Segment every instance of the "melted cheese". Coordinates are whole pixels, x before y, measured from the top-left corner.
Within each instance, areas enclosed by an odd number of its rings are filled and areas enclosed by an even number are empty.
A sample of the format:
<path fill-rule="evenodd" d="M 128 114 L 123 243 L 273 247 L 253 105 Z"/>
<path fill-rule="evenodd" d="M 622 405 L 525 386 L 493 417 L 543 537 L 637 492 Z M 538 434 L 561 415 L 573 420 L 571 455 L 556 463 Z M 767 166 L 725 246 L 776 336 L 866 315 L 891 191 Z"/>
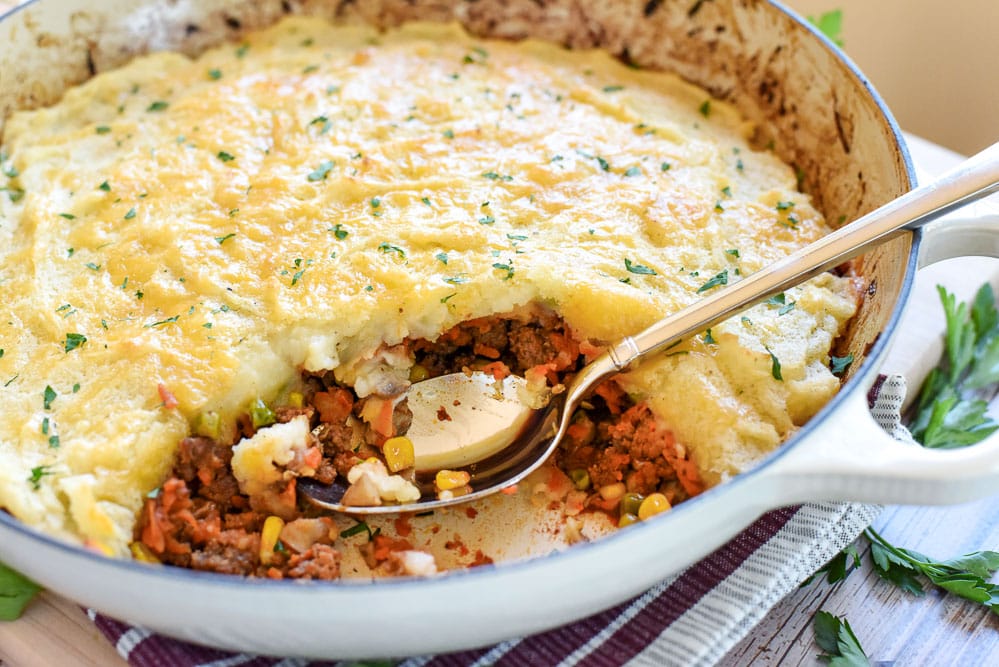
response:
<path fill-rule="evenodd" d="M 0 214 L 0 350 L 0 505 L 27 523 L 71 539 L 93 539 L 124 553 L 143 494 L 160 484 L 191 421 L 205 409 L 231 417 L 257 397 L 271 401 L 302 369 L 336 369 L 344 377 L 384 344 L 435 336 L 458 322 L 539 301 L 557 310 L 580 336 L 600 343 L 636 331 L 697 298 L 700 286 L 724 271 L 732 282 L 829 231 L 820 216 L 798 191 L 793 170 L 747 145 L 748 128 L 733 109 L 671 75 L 631 69 L 601 52 L 571 52 L 540 42 L 477 41 L 452 26 L 414 24 L 385 34 L 298 17 L 192 60 L 177 54 L 152 54 L 71 90 L 52 108 L 16 114 L 6 124 Z M 771 449 L 833 393 L 838 383 L 825 369 L 830 341 L 854 311 L 848 283 L 828 276 L 793 294 L 798 306 L 784 317 L 766 305 L 715 331 L 718 346 L 694 340 L 685 351 L 635 373 L 628 382 L 692 448 L 710 480 L 740 469 L 755 451 Z M 769 349 L 783 363 L 783 383 L 772 378 Z"/>

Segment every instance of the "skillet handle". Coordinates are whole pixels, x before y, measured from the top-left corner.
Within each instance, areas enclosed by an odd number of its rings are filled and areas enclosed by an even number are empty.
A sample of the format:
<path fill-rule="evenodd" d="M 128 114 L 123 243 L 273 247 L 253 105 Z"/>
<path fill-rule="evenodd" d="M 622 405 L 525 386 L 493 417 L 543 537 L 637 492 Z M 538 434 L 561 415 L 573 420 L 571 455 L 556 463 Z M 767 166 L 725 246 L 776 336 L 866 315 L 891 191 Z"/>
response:
<path fill-rule="evenodd" d="M 929 505 L 954 504 L 983 498 L 999 492 L 999 431 L 978 444 L 966 448 L 946 450 L 932 449 L 893 439 L 874 420 L 867 406 L 866 391 L 854 390 L 835 416 L 827 417 L 819 429 L 794 447 L 779 455 L 774 462 L 760 471 L 772 506 L 809 501 L 854 501 L 867 503 Z"/>
<path fill-rule="evenodd" d="M 763 487 L 773 505 L 816 500 L 856 501 L 873 503 L 926 505 L 960 503 L 999 493 L 999 432 L 971 447 L 948 450 L 935 450 L 892 439 L 873 419 L 867 405 L 866 392 L 857 387 L 835 415 L 827 417 L 817 430 L 793 448 L 781 454 L 761 472 L 767 480 Z M 999 207 L 987 200 L 929 223 L 924 227 L 919 266 L 924 267 L 942 260 L 966 256 L 999 257 Z M 865 377 L 867 390 L 874 381 L 874 370 Z"/>

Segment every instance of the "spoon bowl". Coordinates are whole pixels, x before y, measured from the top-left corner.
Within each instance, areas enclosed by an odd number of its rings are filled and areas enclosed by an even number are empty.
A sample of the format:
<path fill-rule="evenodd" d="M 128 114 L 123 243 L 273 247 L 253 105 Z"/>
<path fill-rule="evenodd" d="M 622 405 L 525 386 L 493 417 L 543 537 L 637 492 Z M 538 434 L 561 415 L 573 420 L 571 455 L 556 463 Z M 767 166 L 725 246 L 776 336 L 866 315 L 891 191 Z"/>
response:
<path fill-rule="evenodd" d="M 470 474 L 471 493 L 441 499 L 435 492 L 431 468 L 416 476 L 422 497 L 417 502 L 398 505 L 362 506 L 341 504 L 346 487 L 338 484 L 324 485 L 308 478 L 299 478 L 298 494 L 319 507 L 354 514 L 377 514 L 430 510 L 472 501 L 512 487 L 543 464 L 555 450 L 564 435 L 577 406 L 596 385 L 631 365 L 770 297 L 837 266 L 901 234 L 908 233 L 949 212 L 999 190 L 999 142 L 973 156 L 933 182 L 913 190 L 757 272 L 682 309 L 633 336 L 624 337 L 580 370 L 564 389 L 539 410 L 511 410 L 522 422 L 500 420 L 499 426 L 472 422 L 474 431 L 450 432 L 434 445 L 439 464 L 452 461 L 444 452 L 449 446 L 461 449 L 463 439 L 474 441 L 469 449 L 484 455 L 460 467 Z M 475 374 L 456 373 L 413 385 L 442 382 L 471 387 L 476 383 Z M 465 393 L 469 414 L 475 414 L 475 405 L 484 414 L 491 398 L 482 391 Z M 413 407 L 414 416 L 422 410 L 433 409 L 433 401 L 426 405 Z M 478 443 L 487 440 L 490 446 L 478 447 Z"/>

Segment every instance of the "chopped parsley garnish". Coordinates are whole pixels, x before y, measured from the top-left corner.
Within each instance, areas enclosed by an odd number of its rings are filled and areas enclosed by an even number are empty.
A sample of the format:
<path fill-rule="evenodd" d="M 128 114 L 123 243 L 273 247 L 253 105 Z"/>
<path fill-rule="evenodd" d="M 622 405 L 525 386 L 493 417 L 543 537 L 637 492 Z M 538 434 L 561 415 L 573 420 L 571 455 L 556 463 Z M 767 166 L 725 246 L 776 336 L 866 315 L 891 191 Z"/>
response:
<path fill-rule="evenodd" d="M 43 465 L 32 468 L 30 476 L 26 480 L 31 483 L 33 490 L 39 490 L 41 479 L 46 476 L 55 474 L 49 469 L 53 466 L 47 465 Z"/>
<path fill-rule="evenodd" d="M 699 106 L 698 110 L 703 117 L 707 118 L 710 116 L 711 110 L 711 104 L 710 100 L 706 100 Z"/>
<path fill-rule="evenodd" d="M 795 205 L 793 201 L 778 201 L 776 204 L 776 209 L 779 211 L 785 211 L 791 209 Z"/>
<path fill-rule="evenodd" d="M 732 191 L 730 186 L 724 186 L 726 187 L 722 188 L 722 193 L 727 197 L 732 197 Z"/>
<path fill-rule="evenodd" d="M 701 293 L 717 286 L 726 285 L 728 282 L 728 270 L 726 268 L 698 288 L 697 293 Z"/>
<path fill-rule="evenodd" d="M 3 357 L 5 353 L 4 349 L 0 348 L 0 358 L 4 358 Z"/>
<path fill-rule="evenodd" d="M 452 293 L 440 299 L 440 303 L 445 304 L 458 293 Z"/>
<path fill-rule="evenodd" d="M 706 344 L 717 344 L 717 340 L 713 338 L 712 331 L 709 327 L 705 332 L 703 339 Z"/>
<path fill-rule="evenodd" d="M 448 139 L 454 139 L 454 133 L 452 129 L 448 129 L 443 132 L 443 136 Z"/>
<path fill-rule="evenodd" d="M 490 225 L 495 223 L 495 219 L 492 215 L 488 215 L 483 217 L 478 220 L 479 223 L 485 225 Z"/>
<path fill-rule="evenodd" d="M 855 359 L 851 353 L 843 357 L 830 356 L 830 369 L 833 375 L 839 376 L 842 375 Z"/>
<path fill-rule="evenodd" d="M 492 180 L 512 181 L 513 177 L 509 175 L 501 175 L 495 172 L 490 171 L 482 173 L 482 177 Z"/>
<path fill-rule="evenodd" d="M 218 80 L 222 78 L 222 73 L 220 69 L 213 68 L 208 71 L 208 77 L 212 80 Z"/>
<path fill-rule="evenodd" d="M 421 200 L 425 205 L 430 206 L 432 205 L 430 199 L 426 197 L 422 197 Z"/>
<path fill-rule="evenodd" d="M 93 271 L 97 271 L 101 269 L 101 265 L 91 262 L 89 262 L 85 264 L 86 268 L 87 268 Z"/>
<path fill-rule="evenodd" d="M 129 209 L 129 210 L 123 217 L 123 219 L 128 220 L 135 218 L 137 212 L 135 207 L 133 207 Z"/>
<path fill-rule="evenodd" d="M 729 249 L 725 251 L 725 253 L 734 256 L 735 258 L 739 258 L 740 256 L 740 251 L 737 249 Z"/>
<path fill-rule="evenodd" d="M 64 218 L 68 220 L 75 220 L 76 216 L 72 214 L 66 213 L 60 213 L 59 215 Z"/>
<path fill-rule="evenodd" d="M 236 236 L 236 233 L 230 233 L 220 237 L 214 237 L 216 242 L 220 245 L 224 244 L 228 240 Z"/>
<path fill-rule="evenodd" d="M 148 112 L 158 112 L 166 110 L 169 106 L 169 103 L 165 101 L 155 101 L 151 103 L 147 109 Z"/>
<path fill-rule="evenodd" d="M 100 135 L 107 134 L 111 132 L 111 128 L 108 126 L 97 126 L 95 129 L 96 134 Z"/>
<path fill-rule="evenodd" d="M 449 284 L 462 284 L 467 283 L 469 279 L 463 274 L 458 275 L 444 278 L 444 281 Z"/>
<path fill-rule="evenodd" d="M 321 135 L 327 133 L 332 126 L 332 121 L 330 121 L 326 115 L 320 115 L 310 121 L 309 125 L 321 124 L 322 126 L 319 133 Z"/>
<path fill-rule="evenodd" d="M 370 201 L 370 205 L 373 209 L 377 209 L 381 206 L 381 202 L 380 198 L 376 197 L 373 197 Z"/>
<path fill-rule="evenodd" d="M 625 258 L 624 262 L 626 270 L 631 273 L 641 275 L 657 275 L 657 272 L 653 269 L 643 265 L 632 263 L 629 258 Z"/>
<path fill-rule="evenodd" d="M 315 182 L 325 180 L 329 173 L 334 168 L 334 162 L 328 160 L 320 163 L 315 170 L 308 174 L 307 179 L 311 182 Z"/>
<path fill-rule="evenodd" d="M 635 177 L 641 175 L 642 173 L 641 169 L 637 166 L 632 166 L 625 171 L 624 174 L 625 177 Z"/>
<path fill-rule="evenodd" d="M 671 166 L 672 165 L 668 162 L 663 162 L 661 163 L 660 168 L 662 172 L 664 172 L 670 170 Z"/>
<path fill-rule="evenodd" d="M 365 522 L 362 521 L 355 524 L 355 525 L 340 532 L 340 538 L 346 539 L 363 533 L 367 533 L 370 539 L 372 532 L 370 528 Z"/>
<path fill-rule="evenodd" d="M 66 354 L 80 347 L 88 341 L 85 335 L 77 333 L 67 333 L 66 335 L 64 347 Z"/>
<path fill-rule="evenodd" d="M 603 92 L 610 93 L 617 92 L 623 90 L 625 86 L 617 85 L 610 85 L 603 87 Z"/>
<path fill-rule="evenodd" d="M 243 58 L 249 50 L 250 45 L 245 43 L 242 44 L 236 49 L 235 54 L 237 58 Z"/>
<path fill-rule="evenodd" d="M 528 239 L 528 236 L 508 233 L 506 237 L 512 241 L 523 241 Z"/>
<path fill-rule="evenodd" d="M 111 189 L 109 182 L 105 179 L 97 188 L 105 192 L 109 192 Z"/>
<path fill-rule="evenodd" d="M 436 254 L 435 258 L 443 264 L 446 265 L 448 264 L 448 257 L 447 253 L 442 251 Z"/>
<path fill-rule="evenodd" d="M 49 385 L 47 385 L 43 393 L 43 409 L 47 410 L 51 409 L 52 404 L 58 395 L 56 391 Z"/>
<path fill-rule="evenodd" d="M 502 279 L 505 281 L 509 280 L 513 277 L 514 273 L 514 268 L 512 263 L 495 263 L 491 266 L 495 269 L 506 272 Z"/>
<path fill-rule="evenodd" d="M 777 307 L 779 308 L 778 313 L 779 316 L 785 315 L 796 307 L 796 302 L 792 301 L 788 302 L 785 293 L 781 293 L 769 298 L 766 303 L 771 306 Z"/>
<path fill-rule="evenodd" d="M 345 239 L 349 233 L 345 228 L 344 230 L 340 222 L 333 227 L 327 231 L 332 231 L 336 239 L 341 240 Z"/>
<path fill-rule="evenodd" d="M 766 345 L 765 348 L 771 359 L 771 373 L 774 379 L 779 381 L 783 381 L 781 373 L 781 366 L 780 362 L 774 353 Z"/>
<path fill-rule="evenodd" d="M 54 435 L 49 436 L 48 441 L 50 448 L 58 448 L 60 445 L 60 439 L 58 435 L 52 434 Z"/>
<path fill-rule="evenodd" d="M 219 151 L 217 154 L 218 159 L 223 162 L 229 162 L 235 160 L 235 156 L 225 151 Z"/>
<path fill-rule="evenodd" d="M 383 242 L 379 244 L 378 248 L 381 252 L 386 253 L 392 252 L 397 253 L 400 257 L 405 258 L 406 254 L 404 250 L 398 246 L 392 245 L 386 242 Z"/>
<path fill-rule="evenodd" d="M 179 314 L 174 316 L 163 320 L 161 320 L 145 326 L 145 328 L 151 328 L 177 322 L 179 318 Z"/>
<path fill-rule="evenodd" d="M 605 159 L 599 156 L 595 156 L 595 160 L 596 159 L 601 169 L 606 172 L 610 171 L 610 166 L 609 162 Z"/>

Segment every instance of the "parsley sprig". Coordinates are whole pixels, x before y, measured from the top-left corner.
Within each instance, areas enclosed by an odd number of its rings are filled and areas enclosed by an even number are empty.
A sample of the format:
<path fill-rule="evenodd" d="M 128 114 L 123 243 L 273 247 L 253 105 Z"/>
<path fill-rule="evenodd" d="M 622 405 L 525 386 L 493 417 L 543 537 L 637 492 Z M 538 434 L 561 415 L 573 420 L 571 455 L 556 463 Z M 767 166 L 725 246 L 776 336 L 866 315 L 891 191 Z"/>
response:
<path fill-rule="evenodd" d="M 17 572 L 0 563 L 0 621 L 11 621 L 17 619 L 21 614 L 24 608 L 40 589 L 38 585 Z"/>
<path fill-rule="evenodd" d="M 841 617 L 837 617 L 827 611 L 820 611 L 815 614 L 813 625 L 816 643 L 825 652 L 817 657 L 833 667 L 869 667 L 870 662 L 860 643 L 846 619 Z"/>
<path fill-rule="evenodd" d="M 912 550 L 894 546 L 872 528 L 868 528 L 864 533 L 871 543 L 871 558 L 878 575 L 909 593 L 920 596 L 925 593 L 921 577 L 935 585 L 963 598 L 980 603 L 999 615 L 999 585 L 987 581 L 999 568 L 999 553 L 992 551 L 976 551 L 959 557 L 941 561 Z"/>
<path fill-rule="evenodd" d="M 963 447 L 977 443 L 999 429 L 999 424 L 985 415 L 988 405 L 987 400 L 993 396 L 999 383 L 999 315 L 991 286 L 987 282 L 977 292 L 971 304 L 957 302 L 956 297 L 942 286 L 937 286 L 946 319 L 945 354 L 939 365 L 931 371 L 922 385 L 910 427 L 913 437 L 926 447 L 943 449 Z"/>

